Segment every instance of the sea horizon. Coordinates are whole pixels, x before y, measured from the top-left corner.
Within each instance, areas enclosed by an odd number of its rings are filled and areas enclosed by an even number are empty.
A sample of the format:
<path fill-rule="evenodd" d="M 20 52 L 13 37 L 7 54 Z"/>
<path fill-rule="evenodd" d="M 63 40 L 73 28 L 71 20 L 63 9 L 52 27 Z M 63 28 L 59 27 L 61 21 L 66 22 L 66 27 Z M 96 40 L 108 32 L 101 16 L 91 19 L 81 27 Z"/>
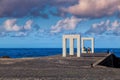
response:
<path fill-rule="evenodd" d="M 11 58 L 20 58 L 35 57 L 39 57 L 50 56 L 62 54 L 62 48 L 0 48 L 0 57 L 5 56 L 9 56 Z M 107 53 L 108 49 L 110 53 L 114 53 L 117 57 L 120 57 L 120 48 L 94 48 L 95 51 L 93 52 L 98 53 Z M 76 47 L 75 49 L 74 47 L 74 53 L 78 52 L 77 51 Z M 67 48 L 67 53 L 69 53 L 69 48 Z"/>

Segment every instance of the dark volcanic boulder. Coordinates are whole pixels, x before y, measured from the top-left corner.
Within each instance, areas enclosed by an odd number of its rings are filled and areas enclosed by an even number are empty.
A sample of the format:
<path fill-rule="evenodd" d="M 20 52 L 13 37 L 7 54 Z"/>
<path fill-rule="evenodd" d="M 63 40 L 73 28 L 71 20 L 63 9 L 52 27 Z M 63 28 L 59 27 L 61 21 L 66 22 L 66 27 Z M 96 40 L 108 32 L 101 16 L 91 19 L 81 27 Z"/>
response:
<path fill-rule="evenodd" d="M 10 56 L 3 56 L 0 58 L 10 58 Z"/>

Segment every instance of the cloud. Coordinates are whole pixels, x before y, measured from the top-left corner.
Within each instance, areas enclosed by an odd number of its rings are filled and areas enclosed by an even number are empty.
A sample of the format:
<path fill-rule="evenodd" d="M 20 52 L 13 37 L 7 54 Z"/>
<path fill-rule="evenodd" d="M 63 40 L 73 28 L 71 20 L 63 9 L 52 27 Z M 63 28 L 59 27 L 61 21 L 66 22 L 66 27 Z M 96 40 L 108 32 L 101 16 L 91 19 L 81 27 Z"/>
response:
<path fill-rule="evenodd" d="M 17 24 L 16 26 L 16 21 L 18 20 L 15 19 L 9 19 L 4 22 L 4 27 L 6 31 L 19 31 L 20 29 L 20 28 Z"/>
<path fill-rule="evenodd" d="M 27 20 L 24 25 L 21 25 L 21 26 L 17 24 L 17 19 L 8 19 L 4 21 L 3 25 L 0 26 L 0 36 L 7 36 L 7 34 L 11 35 L 12 33 L 12 36 L 26 36 L 31 30 L 32 32 L 32 27 L 33 21 L 31 20 Z"/>
<path fill-rule="evenodd" d="M 101 17 L 112 16 L 112 15 L 117 14 L 119 17 L 120 15 L 120 0 L 98 0 L 100 1 L 96 0 L 10 0 L 12 1 L 6 0 L 0 0 L 0 17 L 3 18 L 1 17 L 19 18 L 29 16 L 36 17 L 49 18 L 49 15 L 58 16 L 62 16 L 62 17 L 68 14 L 72 14 L 72 15 L 77 17 L 92 18 L 97 18 Z"/>
<path fill-rule="evenodd" d="M 31 30 L 31 26 L 33 22 L 32 20 L 29 20 L 25 23 L 24 28 L 26 30 Z"/>
<path fill-rule="evenodd" d="M 0 17 L 10 17 L 14 18 L 12 17 L 16 18 L 28 16 L 39 16 L 43 18 L 47 18 L 49 17 L 48 15 L 49 9 L 50 11 L 52 7 L 55 7 L 56 9 L 60 9 L 62 5 L 63 6 L 65 7 L 66 6 L 72 5 L 76 3 L 77 3 L 78 0 L 10 0 L 12 1 L 6 0 L 0 0 Z"/>
<path fill-rule="evenodd" d="M 17 19 L 9 19 L 5 21 L 3 26 L 5 31 L 13 32 L 16 31 L 29 30 L 31 29 L 31 26 L 33 22 L 31 21 L 33 20 L 30 20 L 26 21 L 25 25 L 23 26 L 19 26 L 15 23 L 17 23 Z"/>
<path fill-rule="evenodd" d="M 11 36 L 14 37 L 24 37 L 28 35 L 28 33 L 26 32 L 18 32 L 13 35 Z"/>
<path fill-rule="evenodd" d="M 67 7 L 69 8 L 64 8 L 62 9 L 63 11 L 74 15 L 75 16 L 82 17 L 93 18 L 97 18 L 102 17 L 111 16 L 115 14 L 120 14 L 120 0 L 79 0 L 79 3 L 72 6 Z"/>
<path fill-rule="evenodd" d="M 94 23 L 88 31 L 86 31 L 86 34 L 91 34 L 100 35 L 104 34 L 107 35 L 111 35 L 120 36 L 120 22 L 117 20 L 116 20 L 112 22 L 109 20 L 105 20 L 107 21 L 102 21 L 99 23 Z"/>
<path fill-rule="evenodd" d="M 59 33 L 65 30 L 74 30 L 77 26 L 78 23 L 82 21 L 83 21 L 83 19 L 77 18 L 73 16 L 71 18 L 67 18 L 62 20 L 60 20 L 55 24 L 57 25 L 53 25 L 51 28 L 50 34 L 51 33 Z"/>
<path fill-rule="evenodd" d="M 72 14 L 73 16 L 85 18 L 98 18 L 102 17 L 111 16 L 115 14 L 118 14 L 116 15 L 120 16 L 120 0 L 98 0 L 100 1 L 96 0 L 10 0 L 12 1 L 6 0 L 0 0 L 0 17 L 3 18 L 1 17 L 6 17 L 19 18 L 28 16 L 39 17 L 37 16 L 44 18 L 49 18 L 49 15 L 58 16 L 62 16 L 62 17 L 68 14 Z"/>

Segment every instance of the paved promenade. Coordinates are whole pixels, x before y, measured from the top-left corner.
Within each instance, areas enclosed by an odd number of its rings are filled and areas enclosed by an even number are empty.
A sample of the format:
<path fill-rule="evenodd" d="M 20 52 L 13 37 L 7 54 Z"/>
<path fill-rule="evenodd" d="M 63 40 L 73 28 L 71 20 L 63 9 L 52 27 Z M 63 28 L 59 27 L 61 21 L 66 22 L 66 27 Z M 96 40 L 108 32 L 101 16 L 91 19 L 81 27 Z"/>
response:
<path fill-rule="evenodd" d="M 93 67 L 91 67 L 91 64 L 93 64 L 102 59 L 108 56 L 109 55 L 104 53 L 102 54 L 96 53 L 98 54 L 81 54 L 83 55 L 79 58 L 78 58 L 74 56 L 68 56 L 65 58 L 61 57 L 61 55 L 51 56 L 47 57 L 35 58 L 31 58 L 13 59 L 0 59 L 0 80 L 120 80 L 120 69 L 118 68 L 113 68 L 96 65 Z"/>

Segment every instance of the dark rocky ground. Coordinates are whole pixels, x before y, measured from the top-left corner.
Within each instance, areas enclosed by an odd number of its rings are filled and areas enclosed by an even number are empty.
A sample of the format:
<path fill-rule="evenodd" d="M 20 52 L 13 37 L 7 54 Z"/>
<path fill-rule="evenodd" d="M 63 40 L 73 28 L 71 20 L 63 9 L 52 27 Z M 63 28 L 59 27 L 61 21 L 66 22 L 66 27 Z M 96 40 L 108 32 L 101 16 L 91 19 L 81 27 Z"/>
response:
<path fill-rule="evenodd" d="M 118 68 L 114 68 L 101 66 L 97 65 L 93 68 L 91 66 L 92 63 L 94 63 L 102 58 L 107 56 L 107 54 L 82 54 L 82 57 L 78 58 L 74 56 L 69 56 L 65 58 L 61 57 L 61 55 L 46 57 L 37 58 L 33 58 L 15 59 L 0 59 L 0 80 L 120 80 L 120 69 Z"/>

